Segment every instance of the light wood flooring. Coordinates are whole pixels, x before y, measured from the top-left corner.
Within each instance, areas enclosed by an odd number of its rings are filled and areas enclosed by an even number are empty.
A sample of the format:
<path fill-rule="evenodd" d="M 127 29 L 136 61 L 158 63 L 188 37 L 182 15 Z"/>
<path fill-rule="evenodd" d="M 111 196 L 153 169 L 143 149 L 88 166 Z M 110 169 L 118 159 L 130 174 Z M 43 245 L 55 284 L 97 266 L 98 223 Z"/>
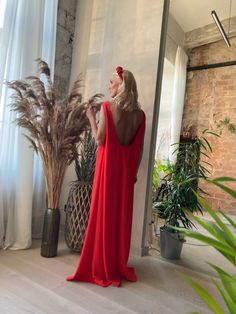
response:
<path fill-rule="evenodd" d="M 70 252 L 62 240 L 59 247 L 57 258 L 44 258 L 40 256 L 39 241 L 36 241 L 31 249 L 18 251 L 6 251 L 0 250 L 0 314 L 27 314 L 31 313 L 38 314 L 48 313 L 52 314 L 93 313 L 99 314 L 114 313 L 118 314 L 141 313 L 153 313 L 162 314 L 185 313 L 192 311 L 204 313 L 210 313 L 195 293 L 180 277 L 178 273 L 184 273 L 198 279 L 211 292 L 216 295 L 215 291 L 211 283 L 209 268 L 203 261 L 204 257 L 198 259 L 199 253 L 205 255 L 202 248 L 193 250 L 186 246 L 183 252 L 183 256 L 180 262 L 169 262 L 161 258 L 156 250 L 150 252 L 157 256 L 138 257 L 131 257 L 129 263 L 137 269 L 138 283 L 123 282 L 122 286 L 118 288 L 112 286 L 105 288 L 90 284 L 74 282 L 72 283 L 65 280 L 66 276 L 73 274 L 79 259 L 79 255 Z M 210 255 L 215 253 L 209 253 L 209 249 L 205 248 Z"/>

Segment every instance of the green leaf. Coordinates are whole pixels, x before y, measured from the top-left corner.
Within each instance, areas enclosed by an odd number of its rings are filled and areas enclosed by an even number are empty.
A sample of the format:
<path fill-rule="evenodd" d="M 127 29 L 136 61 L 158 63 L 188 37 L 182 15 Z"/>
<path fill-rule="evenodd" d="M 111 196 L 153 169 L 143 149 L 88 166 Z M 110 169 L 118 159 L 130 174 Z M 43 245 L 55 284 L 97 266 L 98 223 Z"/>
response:
<path fill-rule="evenodd" d="M 220 137 L 220 135 L 214 132 L 210 131 L 207 130 L 206 133 L 209 134 L 219 137 Z"/>
<path fill-rule="evenodd" d="M 201 140 L 200 144 L 207 152 L 207 146 L 206 148 L 205 143 L 204 145 L 202 141 Z"/>
<path fill-rule="evenodd" d="M 206 230 L 213 236 L 221 242 L 223 242 L 230 245 L 231 243 L 228 239 L 224 232 L 217 226 L 214 222 L 202 219 L 196 216 L 192 216 L 192 218 L 196 221 Z"/>
<path fill-rule="evenodd" d="M 209 155 L 208 156 L 205 152 L 201 151 L 200 152 L 201 154 L 208 158 L 210 158 Z"/>
<path fill-rule="evenodd" d="M 215 178 L 211 180 L 209 180 L 207 181 L 211 183 L 218 182 L 236 182 L 236 179 L 231 177 L 217 177 L 219 178 Z"/>
<path fill-rule="evenodd" d="M 222 269 L 215 265 L 210 263 L 208 263 L 218 274 L 219 278 L 220 278 L 222 283 L 223 283 L 225 289 L 231 298 L 231 299 L 236 301 L 236 278 L 231 275 L 227 273 Z M 236 306 L 236 303 L 235 304 Z"/>
<path fill-rule="evenodd" d="M 216 181 L 210 180 L 212 181 L 208 180 L 206 181 L 210 182 L 219 187 L 229 194 L 234 198 L 236 199 L 236 191 L 220 183 L 219 183 Z"/>
<path fill-rule="evenodd" d="M 230 314 L 235 314 L 236 312 L 236 305 L 235 303 L 227 293 L 224 289 L 222 289 L 218 283 L 214 280 L 213 281 L 215 285 L 218 289 L 224 300 L 230 312 Z"/>
<path fill-rule="evenodd" d="M 228 221 L 236 230 L 236 224 L 229 216 L 224 213 L 220 211 L 220 212 L 224 217 L 227 221 L 228 219 Z"/>
<path fill-rule="evenodd" d="M 204 134 L 210 129 L 207 128 L 203 130 L 202 133 L 203 134 Z"/>
<path fill-rule="evenodd" d="M 174 150 L 172 153 L 173 156 L 179 149 L 179 147 L 178 147 L 175 149 Z"/>
<path fill-rule="evenodd" d="M 198 166 L 204 171 L 202 172 L 206 172 L 210 174 L 210 171 L 205 167 L 201 165 Z"/>
<path fill-rule="evenodd" d="M 215 248 L 216 249 L 228 259 L 231 263 L 235 264 L 236 250 L 229 246 L 225 243 L 223 243 L 212 238 L 201 234 L 195 231 L 189 230 L 183 229 L 185 228 L 171 227 L 174 229 L 180 231 L 183 235 L 196 239 L 209 245 Z"/>
<path fill-rule="evenodd" d="M 181 276 L 184 280 L 188 282 L 201 298 L 215 314 L 224 314 L 224 312 L 220 306 L 204 288 L 195 281 L 193 280 L 189 277 L 185 275 L 181 274 Z"/>
<path fill-rule="evenodd" d="M 224 223 L 210 207 L 205 200 L 198 195 L 193 191 L 197 197 L 202 206 L 206 209 L 211 216 L 220 227 L 227 237 L 228 239 L 227 243 L 231 243 L 232 248 L 234 248 L 236 253 L 236 238 L 232 232 L 230 230 Z"/>
<path fill-rule="evenodd" d="M 203 138 L 203 139 L 206 143 L 210 151 L 212 152 L 212 149 L 210 144 L 208 140 L 204 137 Z"/>
<path fill-rule="evenodd" d="M 208 162 L 203 160 L 202 162 L 201 160 L 201 162 L 206 164 L 212 167 L 212 164 Z"/>

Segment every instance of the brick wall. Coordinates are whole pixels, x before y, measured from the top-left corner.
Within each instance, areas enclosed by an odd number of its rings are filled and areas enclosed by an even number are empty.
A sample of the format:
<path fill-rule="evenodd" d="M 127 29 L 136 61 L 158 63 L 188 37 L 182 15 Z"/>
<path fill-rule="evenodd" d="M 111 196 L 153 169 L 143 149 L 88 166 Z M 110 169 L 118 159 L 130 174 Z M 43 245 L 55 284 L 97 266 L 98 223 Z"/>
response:
<path fill-rule="evenodd" d="M 230 133 L 225 127 L 220 131 L 217 127 L 218 121 L 226 116 L 230 118 L 232 122 L 236 124 L 236 66 L 225 67 L 189 72 L 187 76 L 186 95 L 183 119 L 183 127 L 190 125 L 193 126 L 193 133 L 200 136 L 202 131 L 206 128 L 216 131 L 221 132 L 221 138 L 215 138 L 209 135 L 207 138 L 211 143 L 213 151 L 210 161 L 212 165 L 212 177 L 227 176 L 236 178 L 236 135 Z M 192 66 L 222 62 L 236 60 L 236 36 L 231 41 L 233 47 L 227 48 L 223 40 L 213 43 L 195 48 L 189 51 L 189 65 Z M 203 189 L 209 192 L 210 196 L 206 198 L 209 203 L 216 210 L 220 209 L 229 213 L 236 213 L 236 201 L 220 190 L 220 189 L 206 183 L 202 183 Z M 231 185 L 236 191 L 236 183 Z"/>

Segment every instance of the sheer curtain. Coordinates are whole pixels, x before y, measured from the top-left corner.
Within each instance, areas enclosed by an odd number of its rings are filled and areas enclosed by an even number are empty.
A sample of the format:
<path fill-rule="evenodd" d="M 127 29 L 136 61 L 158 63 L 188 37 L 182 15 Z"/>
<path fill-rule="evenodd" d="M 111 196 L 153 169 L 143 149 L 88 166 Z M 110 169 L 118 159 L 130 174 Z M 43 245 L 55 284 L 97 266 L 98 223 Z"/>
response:
<path fill-rule="evenodd" d="M 49 63 L 52 70 L 54 65 L 57 11 L 57 0 L 0 0 L 1 23 L 0 27 L 0 49 L 1 53 L 0 60 L 0 166 L 0 246 L 4 248 L 23 249 L 30 247 L 32 235 L 32 209 L 33 187 L 38 190 L 34 197 L 35 201 L 39 206 L 39 201 L 44 199 L 43 195 L 44 191 L 42 187 L 42 171 L 37 158 L 34 158 L 33 150 L 29 148 L 29 144 L 21 133 L 25 131 L 15 126 L 12 122 L 15 117 L 15 113 L 11 111 L 8 105 L 10 91 L 5 88 L 3 81 L 8 80 L 22 79 L 29 75 L 37 75 L 36 58 L 40 57 Z"/>
<path fill-rule="evenodd" d="M 184 104 L 185 91 L 186 81 L 186 72 L 188 57 L 182 48 L 179 45 L 176 53 L 175 64 L 174 83 L 173 87 L 173 91 L 171 111 L 171 137 L 169 153 L 169 159 L 173 164 L 176 160 L 176 152 L 174 155 L 173 153 L 176 149 L 176 145 L 171 145 L 179 142 L 180 135 L 181 129 L 183 112 Z"/>

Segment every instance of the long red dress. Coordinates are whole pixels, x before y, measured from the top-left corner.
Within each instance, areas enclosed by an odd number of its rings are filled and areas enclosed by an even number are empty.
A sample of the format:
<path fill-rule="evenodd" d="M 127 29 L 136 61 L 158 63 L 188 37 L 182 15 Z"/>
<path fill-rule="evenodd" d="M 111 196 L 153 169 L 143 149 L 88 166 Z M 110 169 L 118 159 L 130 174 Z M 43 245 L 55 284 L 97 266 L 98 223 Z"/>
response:
<path fill-rule="evenodd" d="M 119 143 L 114 125 L 109 102 L 104 102 L 103 106 L 106 122 L 106 135 L 105 144 L 98 147 L 95 172 L 90 211 L 90 215 L 83 248 L 79 263 L 76 271 L 74 275 L 67 278 L 68 282 L 74 280 L 95 283 L 104 287 L 111 285 L 120 286 L 121 278 L 134 282 L 137 280 L 135 272 L 133 268 L 127 266 L 130 247 L 133 205 L 133 199 L 135 178 L 140 155 L 140 151 L 145 131 L 145 114 L 142 122 L 129 146 L 124 146 Z"/>

